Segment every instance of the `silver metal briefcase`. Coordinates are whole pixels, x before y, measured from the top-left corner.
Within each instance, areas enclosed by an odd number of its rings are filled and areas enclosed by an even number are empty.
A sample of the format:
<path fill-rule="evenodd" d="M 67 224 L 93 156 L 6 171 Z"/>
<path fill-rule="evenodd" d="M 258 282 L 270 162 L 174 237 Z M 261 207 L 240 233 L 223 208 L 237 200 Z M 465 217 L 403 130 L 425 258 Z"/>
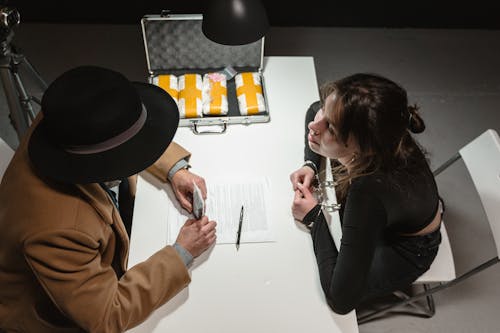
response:
<path fill-rule="evenodd" d="M 152 83 L 155 76 L 163 74 L 181 75 L 191 73 L 202 74 L 214 72 L 222 72 L 227 66 L 231 66 L 237 72 L 256 72 L 260 77 L 265 106 L 265 111 L 250 115 L 241 115 L 238 103 L 235 79 L 227 80 L 227 93 L 228 111 L 226 115 L 211 115 L 192 118 L 181 118 L 179 126 L 190 127 L 195 134 L 210 133 L 224 133 L 229 124 L 247 124 L 268 122 L 270 118 L 264 79 L 262 74 L 263 66 L 264 38 L 253 43 L 239 46 L 228 46 L 215 43 L 205 37 L 201 30 L 202 14 L 163 14 L 161 15 L 147 15 L 142 18 L 141 23 L 149 76 L 149 82 Z"/>

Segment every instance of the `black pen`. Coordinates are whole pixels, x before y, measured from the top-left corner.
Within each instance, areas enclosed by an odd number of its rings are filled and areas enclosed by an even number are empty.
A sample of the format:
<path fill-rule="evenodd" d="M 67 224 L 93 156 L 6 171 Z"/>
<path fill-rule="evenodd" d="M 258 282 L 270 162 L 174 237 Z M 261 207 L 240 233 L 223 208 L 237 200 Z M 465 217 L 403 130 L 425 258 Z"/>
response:
<path fill-rule="evenodd" d="M 243 218 L 244 209 L 243 204 L 240 211 L 240 213 L 239 224 L 237 234 L 236 247 L 237 251 L 239 250 L 240 240 L 242 228 L 242 224 Z"/>

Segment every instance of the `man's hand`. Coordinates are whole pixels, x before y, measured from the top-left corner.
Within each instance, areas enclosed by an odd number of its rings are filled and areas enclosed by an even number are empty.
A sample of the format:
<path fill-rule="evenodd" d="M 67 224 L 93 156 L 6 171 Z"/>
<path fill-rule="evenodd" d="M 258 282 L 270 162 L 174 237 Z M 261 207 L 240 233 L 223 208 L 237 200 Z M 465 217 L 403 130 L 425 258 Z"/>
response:
<path fill-rule="evenodd" d="M 208 217 L 204 216 L 199 220 L 189 219 L 180 230 L 176 242 L 190 253 L 193 257 L 197 257 L 212 245 L 216 240 L 216 221 L 208 221 Z"/>
<path fill-rule="evenodd" d="M 203 199 L 206 200 L 207 194 L 205 180 L 201 177 L 185 169 L 181 169 L 174 174 L 171 180 L 172 187 L 176 196 L 180 203 L 182 207 L 191 213 L 192 211 L 192 196 L 194 191 L 194 187 L 193 182 L 199 187 L 202 193 Z"/>
<path fill-rule="evenodd" d="M 296 191 L 298 190 L 297 184 L 301 183 L 304 187 L 309 189 L 311 187 L 313 179 L 314 179 L 314 172 L 311 168 L 307 166 L 303 166 L 294 172 L 290 175 L 290 179 L 292 183 L 293 190 Z"/>
<path fill-rule="evenodd" d="M 292 213 L 295 219 L 302 222 L 304 218 L 310 210 L 314 208 L 318 203 L 316 198 L 312 194 L 308 187 L 306 187 L 298 182 L 297 186 L 297 190 L 295 192 L 294 200 L 292 206 Z"/>

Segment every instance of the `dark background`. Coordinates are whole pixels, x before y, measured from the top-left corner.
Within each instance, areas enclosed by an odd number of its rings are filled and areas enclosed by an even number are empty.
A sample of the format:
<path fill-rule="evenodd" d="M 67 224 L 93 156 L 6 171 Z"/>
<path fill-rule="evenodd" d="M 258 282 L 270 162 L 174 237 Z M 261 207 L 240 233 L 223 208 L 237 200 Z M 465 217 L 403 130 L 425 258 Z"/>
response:
<path fill-rule="evenodd" d="M 500 1 L 466 0 L 452 2 L 435 0 L 407 1 L 365 1 L 340 0 L 324 1 L 315 0 L 303 1 L 263 0 L 272 26 L 291 26 L 360 27 L 419 28 L 500 29 Z M 131 24 L 138 23 L 144 14 L 159 14 L 162 9 L 170 9 L 175 13 L 202 13 L 207 0 L 120 0 L 90 0 L 86 1 L 70 0 L 0 0 L 1 4 L 17 8 L 21 14 L 21 22 L 74 23 L 98 23 Z"/>

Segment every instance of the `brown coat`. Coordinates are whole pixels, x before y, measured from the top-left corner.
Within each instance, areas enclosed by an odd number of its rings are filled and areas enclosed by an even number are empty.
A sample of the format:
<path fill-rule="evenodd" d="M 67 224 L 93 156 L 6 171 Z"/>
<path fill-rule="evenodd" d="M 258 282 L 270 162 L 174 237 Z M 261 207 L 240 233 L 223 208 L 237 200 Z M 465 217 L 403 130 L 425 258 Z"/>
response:
<path fill-rule="evenodd" d="M 142 322 L 157 308 L 169 300 L 190 282 L 190 276 L 177 252 L 171 246 L 167 246 L 151 256 L 148 260 L 127 270 L 129 240 L 119 213 L 106 193 L 98 184 L 78 185 L 48 185 L 33 172 L 27 154 L 27 140 L 23 140 L 5 174 L 0 187 L 0 327 L 9 332 L 95 332 L 121 332 Z M 160 168 L 152 171 L 168 170 L 176 161 L 190 154 L 173 142 L 156 165 Z"/>

